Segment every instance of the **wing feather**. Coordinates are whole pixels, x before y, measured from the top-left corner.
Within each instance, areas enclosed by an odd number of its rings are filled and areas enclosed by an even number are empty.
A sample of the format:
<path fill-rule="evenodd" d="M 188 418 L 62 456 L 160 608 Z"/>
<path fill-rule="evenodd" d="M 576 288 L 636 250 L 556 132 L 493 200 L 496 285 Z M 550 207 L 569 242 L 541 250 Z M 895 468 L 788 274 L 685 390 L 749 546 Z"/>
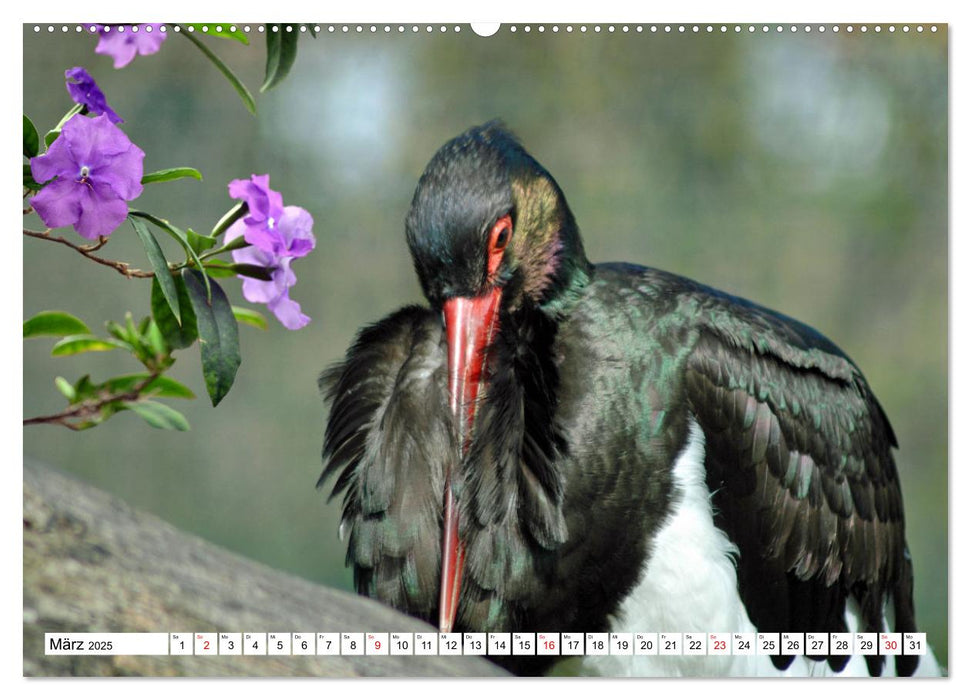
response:
<path fill-rule="evenodd" d="M 755 627 L 767 631 L 842 631 L 846 600 L 852 596 L 860 607 L 865 631 L 883 631 L 883 608 L 892 596 L 896 610 L 896 632 L 916 631 L 911 596 L 912 576 L 906 547 L 900 487 L 891 449 L 897 441 L 883 411 L 858 369 L 836 346 L 808 327 L 759 307 L 726 297 L 708 299 L 710 323 L 702 328 L 686 366 L 685 387 L 690 408 L 706 434 L 706 467 L 719 525 L 740 548 L 738 588 Z M 898 674 L 913 671 L 911 659 L 896 659 Z M 868 657 L 870 673 L 880 673 L 883 657 Z M 845 665 L 846 657 L 830 657 L 834 670 Z M 781 669 L 787 666 L 791 657 L 773 659 Z"/>
<path fill-rule="evenodd" d="M 329 413 L 323 449 L 324 468 L 317 487 L 337 476 L 331 498 L 344 493 L 341 532 L 347 534 L 347 564 L 353 566 L 358 591 L 425 619 L 432 619 L 437 609 L 437 579 L 440 565 L 441 507 L 446 459 L 455 452 L 445 393 L 446 356 L 441 345 L 441 326 L 431 310 L 408 306 L 362 331 L 342 362 L 322 374 L 320 384 Z"/>

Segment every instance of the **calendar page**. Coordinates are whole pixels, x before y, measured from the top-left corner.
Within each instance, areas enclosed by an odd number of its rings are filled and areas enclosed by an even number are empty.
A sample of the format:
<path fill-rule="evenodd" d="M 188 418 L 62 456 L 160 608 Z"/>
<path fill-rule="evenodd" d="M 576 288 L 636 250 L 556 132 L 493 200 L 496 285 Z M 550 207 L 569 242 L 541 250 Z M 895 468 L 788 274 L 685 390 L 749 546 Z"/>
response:
<path fill-rule="evenodd" d="M 748 677 L 948 675 L 948 417 L 949 25 L 945 22 L 427 22 L 245 22 L 229 13 L 224 23 L 23 23 L 23 236 L 24 676 L 453 676 Z"/>

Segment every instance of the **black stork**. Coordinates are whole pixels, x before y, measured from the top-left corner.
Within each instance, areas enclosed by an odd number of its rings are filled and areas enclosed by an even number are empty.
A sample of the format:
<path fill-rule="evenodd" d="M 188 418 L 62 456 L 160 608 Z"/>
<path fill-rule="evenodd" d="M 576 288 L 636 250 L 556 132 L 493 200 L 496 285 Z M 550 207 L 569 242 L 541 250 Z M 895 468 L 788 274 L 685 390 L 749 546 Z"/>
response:
<path fill-rule="evenodd" d="M 500 123 L 492 122 L 454 137 L 435 154 L 419 181 L 405 225 L 408 245 L 428 306 L 407 306 L 361 331 L 344 359 L 323 374 L 320 383 L 329 410 L 320 483 L 336 475 L 332 496 L 344 493 L 340 531 L 359 592 L 452 631 L 594 632 L 611 631 L 783 632 L 916 631 L 900 484 L 891 450 L 897 443 L 889 421 L 856 364 L 826 337 L 796 320 L 673 274 L 630 264 L 590 264 L 573 215 L 557 182 Z M 897 656 L 886 670 L 883 656 L 834 656 L 696 656 L 586 657 L 592 671 L 638 675 L 913 674 L 920 656 Z M 517 673 L 541 674 L 555 657 L 495 657 Z"/>

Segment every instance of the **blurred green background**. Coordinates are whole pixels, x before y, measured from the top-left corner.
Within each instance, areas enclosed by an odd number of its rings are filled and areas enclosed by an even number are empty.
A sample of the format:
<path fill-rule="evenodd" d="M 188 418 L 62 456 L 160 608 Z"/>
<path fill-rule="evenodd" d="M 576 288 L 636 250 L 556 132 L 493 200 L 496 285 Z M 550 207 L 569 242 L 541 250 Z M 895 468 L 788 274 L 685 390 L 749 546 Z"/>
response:
<path fill-rule="evenodd" d="M 206 399 L 196 347 L 181 352 L 172 376 L 192 387 L 199 399 L 174 403 L 194 426 L 189 434 L 155 431 L 128 412 L 85 434 L 44 426 L 24 430 L 24 450 L 210 541 L 316 582 L 351 588 L 337 531 L 338 507 L 316 491 L 324 417 L 315 381 L 322 368 L 339 359 L 360 326 L 421 297 L 404 241 L 403 223 L 417 179 L 437 147 L 472 124 L 502 117 L 558 180 L 578 220 L 592 261 L 627 260 L 677 272 L 800 318 L 833 339 L 862 367 L 896 429 L 911 551 L 915 562 L 917 620 L 943 664 L 947 662 L 948 607 L 947 398 L 947 261 L 948 247 L 947 32 L 871 33 L 735 33 L 621 32 L 509 31 L 484 39 L 469 30 L 384 32 L 382 27 L 301 36 L 296 66 L 282 86 L 257 97 L 258 115 L 251 116 L 225 80 L 184 37 L 170 36 L 159 51 L 116 71 L 89 34 L 24 27 L 24 111 L 44 134 L 70 106 L 62 73 L 74 65 L 86 66 L 124 120 L 123 130 L 146 152 L 145 172 L 187 164 L 200 169 L 206 179 L 149 186 L 133 206 L 205 233 L 230 206 L 228 181 L 265 172 L 286 201 L 312 212 L 318 249 L 294 266 L 299 282 L 290 292 L 314 321 L 300 332 L 286 332 L 271 316 L 269 333 L 242 327 L 242 363 L 234 389 L 216 410 Z M 87 262 L 65 247 L 24 239 L 24 318 L 46 309 L 66 309 L 97 328 L 107 319 L 147 315 L 149 285 Z M 32 339 L 24 347 L 24 416 L 52 413 L 64 407 L 52 378 L 105 377 L 139 368 L 119 353 L 50 359 L 50 341 Z M 263 38 L 252 24 L 251 45 L 204 39 L 255 91 L 264 76 Z M 113 235 L 104 255 L 149 267 L 134 233 L 126 224 Z M 244 303 L 235 279 L 223 282 L 234 303 Z"/>

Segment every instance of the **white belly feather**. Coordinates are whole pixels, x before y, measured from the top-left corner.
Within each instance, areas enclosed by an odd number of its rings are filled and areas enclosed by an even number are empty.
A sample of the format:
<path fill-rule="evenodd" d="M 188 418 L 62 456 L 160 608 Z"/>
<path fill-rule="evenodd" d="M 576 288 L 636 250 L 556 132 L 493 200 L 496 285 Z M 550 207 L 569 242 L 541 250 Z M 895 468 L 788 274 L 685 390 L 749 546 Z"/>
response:
<path fill-rule="evenodd" d="M 704 463 L 705 441 L 701 428 L 692 419 L 688 440 L 676 462 L 673 471 L 676 495 L 681 500 L 655 538 L 653 551 L 639 583 L 623 603 L 611 626 L 618 632 L 756 632 L 738 593 L 734 556 L 739 552 L 723 531 L 714 526 L 710 492 L 706 484 Z M 803 656 L 797 657 L 785 671 L 776 670 L 768 656 L 720 656 L 585 656 L 581 667 L 584 674 L 607 676 L 867 676 L 868 672 L 863 656 L 852 657 L 842 672 L 834 674 L 826 662 L 814 662 Z M 923 658 L 916 675 L 939 675 L 939 669 L 932 655 Z M 860 628 L 857 606 L 849 600 L 846 615 L 848 631 L 853 632 Z M 894 674 L 894 664 L 889 658 L 883 673 Z"/>

